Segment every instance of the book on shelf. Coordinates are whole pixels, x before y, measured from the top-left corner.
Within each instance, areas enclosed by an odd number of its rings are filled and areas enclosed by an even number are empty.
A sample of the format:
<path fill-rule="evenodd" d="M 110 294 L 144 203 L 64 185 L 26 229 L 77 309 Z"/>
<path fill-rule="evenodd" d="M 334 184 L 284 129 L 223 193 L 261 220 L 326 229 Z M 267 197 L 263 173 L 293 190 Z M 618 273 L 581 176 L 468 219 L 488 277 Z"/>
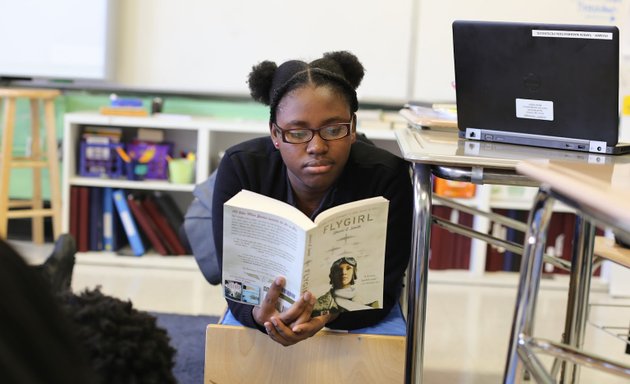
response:
<path fill-rule="evenodd" d="M 248 304 L 259 305 L 271 283 L 278 276 L 285 276 L 286 284 L 280 299 L 282 310 L 286 309 L 307 290 L 318 298 L 314 311 L 320 313 L 348 310 L 382 308 L 386 234 L 389 203 L 383 196 L 356 201 L 331 208 L 319 214 L 314 222 L 293 206 L 266 196 L 243 189 L 224 204 L 223 276 L 224 296 L 228 299 Z M 318 310 L 319 305 L 333 300 L 338 305 Z M 343 292 L 351 295 L 343 298 Z M 350 301 L 353 294 L 356 299 Z"/>
<path fill-rule="evenodd" d="M 78 229 L 77 250 L 80 252 L 89 252 L 89 215 L 90 199 L 89 187 L 83 187 L 78 187 L 79 191 L 79 199 L 78 222 Z"/>
<path fill-rule="evenodd" d="M 69 230 L 70 234 L 75 240 L 78 245 L 79 237 L 79 187 L 73 186 L 70 189 L 70 205 Z"/>
<path fill-rule="evenodd" d="M 147 238 L 152 248 L 158 253 L 163 256 L 169 255 L 169 251 L 166 248 L 155 224 L 138 199 L 133 194 L 129 194 L 127 201 L 130 209 L 134 218 L 138 224 L 142 234 Z"/>
<path fill-rule="evenodd" d="M 113 143 L 117 143 L 122 141 L 122 133 L 123 133 L 121 128 L 111 127 L 89 126 L 85 126 L 82 130 L 82 135 L 81 137 L 85 140 L 91 140 L 101 138 L 107 139 L 107 141 Z"/>
<path fill-rule="evenodd" d="M 113 193 L 115 206 L 120 218 L 132 251 L 135 256 L 142 256 L 145 252 L 145 248 L 132 215 L 130 211 L 124 191 L 116 188 Z"/>
<path fill-rule="evenodd" d="M 136 136 L 136 139 L 140 141 L 152 143 L 161 143 L 165 141 L 164 134 L 164 130 L 160 129 L 148 128 L 138 128 Z"/>
<path fill-rule="evenodd" d="M 470 261 L 471 239 L 465 236 L 453 233 L 433 222 L 431 232 L 429 268 L 434 270 L 457 269 L 462 269 L 467 270 L 470 266 Z M 470 214 L 453 210 L 452 208 L 444 206 L 434 205 L 432 208 L 432 215 L 448 221 L 468 227 L 472 227 L 473 218 Z"/>
<path fill-rule="evenodd" d="M 155 225 L 170 254 L 175 255 L 183 255 L 187 254 L 186 250 L 175 231 L 173 230 L 168 221 L 155 202 L 149 195 L 140 200 L 143 207 Z"/>
<path fill-rule="evenodd" d="M 104 249 L 103 244 L 103 203 L 102 205 L 103 197 L 103 189 L 94 187 L 89 189 L 90 200 L 89 211 L 89 249 L 92 251 L 101 251 Z"/>
<path fill-rule="evenodd" d="M 114 205 L 113 188 L 109 187 L 105 187 L 103 190 L 103 249 L 106 251 L 114 252 L 118 250 L 121 245 L 120 232 L 119 228 L 120 226 L 120 220 Z"/>
<path fill-rule="evenodd" d="M 175 202 L 172 196 L 167 193 L 164 193 L 160 191 L 154 191 L 153 194 L 154 200 L 158 206 L 160 211 L 166 218 L 169 224 L 175 233 L 179 233 L 179 231 L 183 223 L 184 219 L 184 215 Z"/>
<path fill-rule="evenodd" d="M 122 106 L 121 107 L 115 106 L 105 106 L 100 108 L 100 114 L 105 115 L 121 116 L 144 117 L 149 115 L 148 111 L 144 107 Z"/>

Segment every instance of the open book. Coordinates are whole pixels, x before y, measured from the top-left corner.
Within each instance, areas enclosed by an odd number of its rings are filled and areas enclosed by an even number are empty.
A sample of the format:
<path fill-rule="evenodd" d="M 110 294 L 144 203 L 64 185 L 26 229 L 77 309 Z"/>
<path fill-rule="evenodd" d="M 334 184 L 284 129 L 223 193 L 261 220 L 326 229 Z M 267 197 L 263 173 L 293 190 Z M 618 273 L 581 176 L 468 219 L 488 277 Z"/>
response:
<path fill-rule="evenodd" d="M 286 283 L 279 310 L 285 310 L 308 289 L 318 299 L 312 315 L 365 309 L 382 308 L 386 233 L 389 201 L 381 196 L 357 201 L 331 208 L 319 214 L 314 222 L 296 208 L 286 203 L 247 190 L 243 190 L 224 204 L 223 278 L 224 296 L 229 299 L 247 304 L 260 305 L 272 281 L 278 276 L 285 276 Z"/>

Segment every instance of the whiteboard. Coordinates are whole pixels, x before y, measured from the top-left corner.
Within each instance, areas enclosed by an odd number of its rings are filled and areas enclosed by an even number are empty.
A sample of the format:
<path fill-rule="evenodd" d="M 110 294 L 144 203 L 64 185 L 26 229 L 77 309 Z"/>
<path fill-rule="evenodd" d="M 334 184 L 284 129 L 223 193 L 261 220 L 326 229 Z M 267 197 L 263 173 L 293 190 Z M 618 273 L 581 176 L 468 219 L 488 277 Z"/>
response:
<path fill-rule="evenodd" d="M 623 27 L 628 19 L 628 1 L 624 0 L 531 0 L 518 2 L 501 0 L 420 0 L 417 26 L 415 32 L 417 36 L 415 67 L 416 67 L 412 99 L 424 101 L 455 101 L 454 74 L 452 37 L 452 22 L 457 19 L 577 24 L 616 25 L 620 28 L 621 49 L 622 55 L 629 50 L 626 48 L 627 40 Z"/>
<path fill-rule="evenodd" d="M 265 59 L 280 63 L 288 59 L 303 58 L 306 62 L 319 58 L 325 52 L 337 50 L 349 50 L 357 56 L 366 68 L 366 75 L 358 93 L 361 101 L 407 101 L 410 87 L 410 59 L 412 31 L 412 0 L 369 1 L 363 0 L 319 0 L 315 2 L 300 0 L 242 0 L 220 1 L 194 0 L 131 0 L 120 2 L 118 15 L 120 27 L 116 41 L 117 51 L 115 82 L 123 86 L 176 91 L 249 96 L 246 80 L 253 65 Z"/>
<path fill-rule="evenodd" d="M 110 76 L 110 28 L 112 24 L 110 0 L 0 0 L 0 46 L 2 50 L 0 57 L 0 76 L 12 77 L 78 79 L 103 80 Z"/>

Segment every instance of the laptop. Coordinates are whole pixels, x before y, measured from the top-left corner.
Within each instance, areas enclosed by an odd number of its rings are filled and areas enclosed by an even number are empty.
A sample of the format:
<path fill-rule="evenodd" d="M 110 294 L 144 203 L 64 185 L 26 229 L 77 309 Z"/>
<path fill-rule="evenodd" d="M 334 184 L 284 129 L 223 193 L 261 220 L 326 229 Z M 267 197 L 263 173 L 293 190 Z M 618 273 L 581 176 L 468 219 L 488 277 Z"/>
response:
<path fill-rule="evenodd" d="M 618 144 L 619 116 L 619 32 L 617 27 L 576 25 L 469 21 L 454 21 L 453 36 L 458 127 L 460 136 L 467 139 L 608 154 L 630 153 L 630 144 Z"/>

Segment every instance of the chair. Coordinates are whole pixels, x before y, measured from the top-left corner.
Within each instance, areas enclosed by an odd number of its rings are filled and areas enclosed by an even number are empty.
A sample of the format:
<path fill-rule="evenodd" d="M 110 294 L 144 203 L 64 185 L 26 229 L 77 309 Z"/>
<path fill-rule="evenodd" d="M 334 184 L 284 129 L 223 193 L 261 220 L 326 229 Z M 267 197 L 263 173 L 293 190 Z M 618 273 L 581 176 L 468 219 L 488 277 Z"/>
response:
<path fill-rule="evenodd" d="M 247 383 L 262 382 L 285 383 L 399 383 L 404 381 L 405 351 L 404 321 L 397 306 L 397 312 L 393 317 L 401 317 L 396 327 L 403 325 L 398 335 L 370 333 L 362 332 L 379 332 L 379 326 L 359 330 L 355 333 L 323 330 L 311 338 L 290 347 L 284 347 L 270 340 L 268 336 L 254 329 L 236 325 L 231 321 L 208 325 L 206 334 L 205 383 Z"/>
<path fill-rule="evenodd" d="M 8 220 L 18 218 L 32 218 L 33 242 L 40 244 L 44 242 L 44 223 L 43 218 L 48 216 L 52 217 L 54 239 L 60 235 L 61 225 L 61 198 L 55 122 L 54 100 L 61 93 L 57 90 L 37 89 L 0 88 L 0 96 L 3 100 L 3 123 L 0 154 L 0 238 L 6 238 L 8 229 Z M 17 98 L 28 98 L 30 103 L 31 131 L 31 152 L 29 157 L 14 157 L 12 153 L 16 114 L 16 102 Z M 10 173 L 13 168 L 33 168 L 33 187 L 31 200 L 13 201 L 9 199 L 9 193 Z M 43 209 L 41 174 L 41 168 L 47 168 L 49 173 L 51 209 Z M 44 107 L 46 150 L 45 156 L 40 146 L 40 101 Z"/>

